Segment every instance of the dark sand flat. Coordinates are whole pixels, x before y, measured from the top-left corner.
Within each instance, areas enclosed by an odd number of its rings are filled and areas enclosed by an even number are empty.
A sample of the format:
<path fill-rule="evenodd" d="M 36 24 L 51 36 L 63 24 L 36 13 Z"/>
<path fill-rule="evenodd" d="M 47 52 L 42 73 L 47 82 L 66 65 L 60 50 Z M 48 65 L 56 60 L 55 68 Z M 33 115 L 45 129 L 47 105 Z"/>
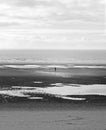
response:
<path fill-rule="evenodd" d="M 46 82 L 42 85 L 48 85 L 48 83 L 62 83 L 83 84 L 106 84 L 106 69 L 83 69 L 85 68 L 77 69 L 57 69 L 55 73 L 54 69 L 48 69 L 42 68 L 44 69 L 33 68 L 27 69 L 5 68 L 0 68 L 0 85 L 4 84 L 5 85 L 25 85 L 29 86 L 29 85 L 33 86 L 36 85 L 31 83 L 33 80 L 38 81 Z M 30 83 L 27 84 L 28 80 Z M 21 84 L 22 83 L 24 84 Z"/>

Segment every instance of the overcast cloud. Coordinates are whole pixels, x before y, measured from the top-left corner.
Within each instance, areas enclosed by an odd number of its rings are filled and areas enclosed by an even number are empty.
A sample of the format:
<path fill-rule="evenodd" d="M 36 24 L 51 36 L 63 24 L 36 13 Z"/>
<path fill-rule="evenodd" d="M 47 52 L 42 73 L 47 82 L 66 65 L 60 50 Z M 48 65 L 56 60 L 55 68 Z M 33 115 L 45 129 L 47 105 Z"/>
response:
<path fill-rule="evenodd" d="M 47 48 L 54 49 L 101 49 L 106 49 L 105 28 L 106 21 L 105 12 L 106 7 L 105 6 L 106 0 L 4 0 L 0 0 L 0 49 L 34 49 L 32 48 L 39 49 L 49 49 Z"/>

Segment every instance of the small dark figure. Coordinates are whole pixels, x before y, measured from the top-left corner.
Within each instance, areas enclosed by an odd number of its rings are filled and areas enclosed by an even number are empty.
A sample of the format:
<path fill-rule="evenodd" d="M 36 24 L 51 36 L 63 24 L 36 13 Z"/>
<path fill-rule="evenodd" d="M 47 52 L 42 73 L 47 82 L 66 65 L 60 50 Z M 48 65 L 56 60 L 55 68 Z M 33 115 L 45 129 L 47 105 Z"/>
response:
<path fill-rule="evenodd" d="M 56 73 L 56 66 L 54 69 Z"/>

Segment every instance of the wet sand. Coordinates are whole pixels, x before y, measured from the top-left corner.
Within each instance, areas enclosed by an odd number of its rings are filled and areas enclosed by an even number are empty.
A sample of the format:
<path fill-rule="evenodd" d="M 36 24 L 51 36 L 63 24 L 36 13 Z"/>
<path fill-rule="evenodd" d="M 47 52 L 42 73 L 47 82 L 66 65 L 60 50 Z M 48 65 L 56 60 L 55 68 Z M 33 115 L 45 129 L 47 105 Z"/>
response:
<path fill-rule="evenodd" d="M 74 110 L 52 111 L 28 111 L 22 110 L 24 111 L 0 111 L 0 129 L 3 130 L 106 130 L 106 111 L 104 110 L 95 110 L 91 111 L 87 110 Z"/>
<path fill-rule="evenodd" d="M 44 82 L 43 86 L 48 87 L 46 86 L 52 83 L 59 83 L 82 84 L 106 84 L 106 69 L 96 68 L 92 69 L 88 68 L 82 68 L 62 69 L 58 68 L 55 73 L 54 70 L 55 69 L 39 68 L 40 69 L 36 68 L 23 69 L 15 68 L 0 68 L 0 83 L 1 87 L 2 85 L 6 86 L 17 85 L 31 86 L 35 86 L 37 85 L 33 83 L 35 79 L 35 81 L 40 81 Z M 39 87 L 38 83 L 37 86 L 38 87 Z"/>
<path fill-rule="evenodd" d="M 26 68 L 28 69 L 22 68 L 14 68 L 8 67 L 6 68 L 0 68 L 0 76 L 39 76 L 43 77 L 41 76 L 54 77 L 59 77 L 63 78 L 62 77 L 66 78 L 76 76 L 95 76 L 93 77 L 97 76 L 95 77 L 99 76 L 98 77 L 102 76 L 106 76 L 106 68 L 57 68 L 55 72 L 55 68 Z"/>

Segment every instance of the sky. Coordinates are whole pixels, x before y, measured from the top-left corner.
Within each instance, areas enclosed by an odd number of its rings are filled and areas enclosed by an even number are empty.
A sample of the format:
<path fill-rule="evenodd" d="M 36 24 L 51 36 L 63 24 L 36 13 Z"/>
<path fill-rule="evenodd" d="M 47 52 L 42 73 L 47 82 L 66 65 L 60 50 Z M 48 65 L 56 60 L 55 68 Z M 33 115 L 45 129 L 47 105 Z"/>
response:
<path fill-rule="evenodd" d="M 0 0 L 0 49 L 106 49 L 106 31 L 105 27 L 106 23 L 106 0 Z"/>

